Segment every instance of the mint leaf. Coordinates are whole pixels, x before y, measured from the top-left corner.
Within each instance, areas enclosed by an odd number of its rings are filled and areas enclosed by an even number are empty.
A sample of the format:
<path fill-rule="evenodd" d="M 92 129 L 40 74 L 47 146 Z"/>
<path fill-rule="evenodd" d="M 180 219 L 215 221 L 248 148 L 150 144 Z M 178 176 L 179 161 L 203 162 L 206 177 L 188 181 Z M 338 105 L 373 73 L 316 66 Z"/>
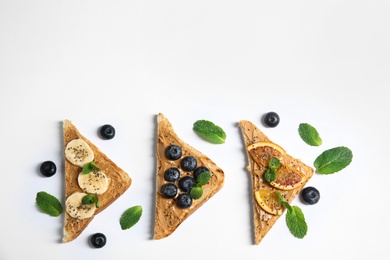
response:
<path fill-rule="evenodd" d="M 92 172 L 93 171 L 100 171 L 100 170 L 97 166 L 94 161 L 92 161 L 84 165 L 82 170 L 83 174 L 88 174 Z"/>
<path fill-rule="evenodd" d="M 305 220 L 304 215 L 300 208 L 297 206 L 291 206 L 288 202 L 284 201 L 283 197 L 279 191 L 278 192 L 277 190 L 279 203 L 287 209 L 286 218 L 286 223 L 290 231 L 294 236 L 298 238 L 302 238 L 306 235 L 308 228 Z"/>
<path fill-rule="evenodd" d="M 85 204 L 95 204 L 96 208 L 99 208 L 98 199 L 98 197 L 96 195 L 92 194 L 89 194 L 85 195 L 82 199 L 82 203 Z"/>
<path fill-rule="evenodd" d="M 191 198 L 196 199 L 194 200 L 201 198 L 201 197 L 203 194 L 203 190 L 201 186 L 199 185 L 200 186 L 196 186 L 192 187 L 191 192 L 190 190 L 190 194 Z"/>
<path fill-rule="evenodd" d="M 136 224 L 138 222 L 142 215 L 142 207 L 139 205 L 135 206 L 134 206 L 126 210 L 122 215 L 120 219 L 120 225 L 122 230 L 125 230 L 130 228 Z"/>
<path fill-rule="evenodd" d="M 202 186 L 206 184 L 210 181 L 211 176 L 209 171 L 204 171 L 200 173 L 196 179 L 197 185 L 198 183 L 201 187 Z"/>
<path fill-rule="evenodd" d="M 279 159 L 275 157 L 272 157 L 270 160 L 268 167 L 274 170 L 276 170 L 280 168 L 281 166 Z"/>
<path fill-rule="evenodd" d="M 58 216 L 62 213 L 63 209 L 61 204 L 59 200 L 55 197 L 43 191 L 37 193 L 36 199 L 36 203 L 40 210 L 44 213 L 48 214 L 48 215 L 57 217 Z"/>
<path fill-rule="evenodd" d="M 325 151 L 321 154 L 315 159 L 314 163 L 317 173 L 322 174 L 331 174 L 340 171 L 351 163 L 353 156 L 352 152 L 349 148 L 342 146 L 336 147 Z"/>
<path fill-rule="evenodd" d="M 288 210 L 286 214 L 286 223 L 290 231 L 295 237 L 299 238 L 303 238 L 307 233 L 308 229 L 303 212 L 302 211 L 298 206 L 287 207 Z"/>
<path fill-rule="evenodd" d="M 268 168 L 265 173 L 264 176 L 267 182 L 271 182 L 275 180 L 276 178 L 276 171 L 274 169 Z"/>
<path fill-rule="evenodd" d="M 226 134 L 222 128 L 209 121 L 205 120 L 199 120 L 195 122 L 193 126 L 193 130 L 201 137 L 207 141 L 208 141 L 215 144 L 221 144 L 225 142 L 226 138 Z"/>
<path fill-rule="evenodd" d="M 265 178 L 267 182 L 271 182 L 275 180 L 276 178 L 276 170 L 280 168 L 281 166 L 279 159 L 275 157 L 272 157 L 269 162 L 268 165 L 268 167 L 264 174 L 264 178 Z"/>
<path fill-rule="evenodd" d="M 298 131 L 303 141 L 309 145 L 314 146 L 319 146 L 322 144 L 322 140 L 318 132 L 314 127 L 307 123 L 301 123 L 299 126 Z"/>

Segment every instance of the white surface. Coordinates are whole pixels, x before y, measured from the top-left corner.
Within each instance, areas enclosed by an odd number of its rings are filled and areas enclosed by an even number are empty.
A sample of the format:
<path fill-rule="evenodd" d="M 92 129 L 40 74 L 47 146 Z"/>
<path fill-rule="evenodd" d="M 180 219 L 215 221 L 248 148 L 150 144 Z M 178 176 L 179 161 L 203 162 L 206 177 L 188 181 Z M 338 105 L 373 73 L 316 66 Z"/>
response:
<path fill-rule="evenodd" d="M 387 197 L 388 182 L 389 112 L 390 56 L 390 3 L 384 0 L 360 1 L 139 1 L 42 1 L 0 0 L 0 134 L 2 138 L 0 171 L 1 175 L 0 259 L 136 259 L 163 259 L 170 255 L 196 259 L 212 256 L 246 259 L 327 259 L 382 258 L 387 254 L 389 227 Z M 308 235 L 302 240 L 294 238 L 289 232 L 282 217 L 259 245 L 254 247 L 252 240 L 248 174 L 245 169 L 246 160 L 237 123 L 241 119 L 250 120 L 260 127 L 273 141 L 280 144 L 291 154 L 309 164 L 325 149 L 343 145 L 348 146 L 354 153 L 353 163 L 342 171 L 331 176 L 314 175 L 309 184 L 318 188 L 321 193 L 321 201 L 313 206 L 302 205 L 298 199 L 293 202 L 303 208 L 309 228 Z M 97 217 L 77 240 L 67 244 L 60 243 L 63 218 L 53 218 L 39 212 L 34 204 L 37 191 L 44 190 L 60 198 L 63 194 L 62 145 L 61 121 L 66 118 L 71 119 L 81 132 L 131 175 L 134 184 L 119 200 Z M 156 129 L 155 118 L 159 111 L 166 115 L 181 138 L 209 156 L 225 171 L 226 177 L 224 188 L 176 230 L 173 235 L 161 241 L 152 241 L 153 199 L 153 177 L 155 169 L 154 142 Z M 212 145 L 200 139 L 192 130 L 192 123 L 199 119 L 209 119 L 224 128 L 228 137 L 224 145 Z M 317 128 L 323 139 L 323 146 L 311 148 L 298 137 L 297 128 L 300 122 L 308 122 Z M 118 218 L 129 206 L 142 205 L 144 212 L 140 222 L 130 230 L 121 231 Z M 281 123 L 276 129 L 264 128 L 259 121 L 262 115 L 272 109 L 281 115 Z M 59 168 L 57 174 L 49 179 L 39 175 L 38 166 L 45 160 L 54 160 Z M 101 231 L 108 236 L 108 244 L 102 249 L 92 249 L 87 242 L 89 235 Z M 104 141 L 97 136 L 97 129 L 104 123 L 112 123 L 118 132 L 114 140 Z"/>

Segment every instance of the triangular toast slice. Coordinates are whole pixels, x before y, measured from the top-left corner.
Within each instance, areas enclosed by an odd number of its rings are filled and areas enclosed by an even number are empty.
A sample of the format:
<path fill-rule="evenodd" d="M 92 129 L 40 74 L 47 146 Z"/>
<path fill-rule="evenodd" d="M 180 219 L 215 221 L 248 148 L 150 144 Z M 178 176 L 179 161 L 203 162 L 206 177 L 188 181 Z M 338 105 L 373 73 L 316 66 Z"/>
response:
<path fill-rule="evenodd" d="M 260 242 L 276 222 L 280 216 L 268 213 L 260 207 L 255 197 L 255 191 L 264 190 L 279 190 L 270 185 L 264 178 L 264 174 L 267 168 L 255 162 L 248 151 L 248 147 L 254 144 L 262 142 L 267 142 L 275 145 L 267 136 L 252 123 L 245 120 L 239 121 L 239 127 L 241 130 L 247 153 L 248 162 L 247 169 L 249 171 L 251 179 L 252 187 L 253 221 L 254 233 L 254 240 L 255 244 L 259 244 Z M 312 176 L 314 172 L 313 169 L 298 159 L 294 158 L 287 153 L 283 153 L 281 161 L 288 163 L 290 167 L 304 175 L 303 181 L 300 186 L 291 190 L 280 190 L 280 192 L 284 197 L 287 202 L 291 203 L 292 201 L 299 193 Z"/>
<path fill-rule="evenodd" d="M 78 131 L 76 127 L 68 120 L 64 120 L 63 125 L 64 151 L 65 153 L 65 148 L 69 142 L 75 139 L 82 139 L 87 143 L 94 153 L 94 161 L 97 166 L 110 179 L 107 191 L 97 196 L 99 206 L 91 217 L 82 219 L 78 219 L 70 216 L 65 209 L 65 213 L 62 242 L 69 242 L 77 238 L 98 213 L 102 212 L 105 209 L 125 192 L 130 186 L 132 181 L 128 174 L 119 167 Z M 82 168 L 73 164 L 67 159 L 65 157 L 65 200 L 75 192 L 84 192 L 80 187 L 78 183 L 78 176 L 82 169 Z"/>
<path fill-rule="evenodd" d="M 224 181 L 224 173 L 222 169 L 218 167 L 215 163 L 202 153 L 180 139 L 174 130 L 171 124 L 163 114 L 159 113 L 157 117 L 157 155 L 156 190 L 156 195 L 154 235 L 154 239 L 161 239 L 170 235 L 176 230 L 179 225 L 222 188 Z M 196 158 L 197 162 L 196 168 L 202 167 L 206 167 L 209 171 L 211 175 L 210 181 L 206 185 L 202 186 L 203 194 L 199 199 L 192 199 L 192 205 L 188 208 L 183 208 L 178 205 L 177 201 L 180 194 L 189 193 L 183 191 L 178 188 L 178 192 L 176 196 L 172 198 L 165 198 L 161 190 L 163 185 L 169 183 L 173 184 L 179 188 L 178 181 L 168 181 L 164 178 L 164 174 L 169 168 L 173 167 L 179 169 L 181 179 L 185 176 L 193 176 L 195 171 L 187 171 L 182 168 L 181 161 L 188 156 L 192 156 Z M 166 148 L 171 145 L 176 145 L 180 147 L 182 151 L 182 155 L 178 159 L 174 160 L 168 159 L 166 155 Z"/>

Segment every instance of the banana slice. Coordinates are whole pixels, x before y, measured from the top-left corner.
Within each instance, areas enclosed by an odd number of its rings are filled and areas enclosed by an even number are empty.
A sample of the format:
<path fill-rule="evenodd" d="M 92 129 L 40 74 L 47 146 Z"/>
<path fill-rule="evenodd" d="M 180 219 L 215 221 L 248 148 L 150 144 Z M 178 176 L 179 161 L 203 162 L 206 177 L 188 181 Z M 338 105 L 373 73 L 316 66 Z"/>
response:
<path fill-rule="evenodd" d="M 80 187 L 84 192 L 94 194 L 98 194 L 96 195 L 102 194 L 107 191 L 109 184 L 110 179 L 107 177 L 103 171 L 95 171 L 95 170 L 87 174 L 80 172 L 78 176 L 78 183 Z"/>
<path fill-rule="evenodd" d="M 84 140 L 80 139 L 74 139 L 68 143 L 65 149 L 65 157 L 73 164 L 82 167 L 87 163 L 88 163 L 94 160 L 94 154 L 92 150 L 89 146 Z"/>
<path fill-rule="evenodd" d="M 87 205 L 82 203 L 82 198 L 86 195 L 88 194 L 80 192 L 75 192 L 67 198 L 65 205 L 66 207 L 66 212 L 72 217 L 78 219 L 83 219 L 92 217 L 96 209 L 96 205 L 94 204 L 89 204 Z"/>

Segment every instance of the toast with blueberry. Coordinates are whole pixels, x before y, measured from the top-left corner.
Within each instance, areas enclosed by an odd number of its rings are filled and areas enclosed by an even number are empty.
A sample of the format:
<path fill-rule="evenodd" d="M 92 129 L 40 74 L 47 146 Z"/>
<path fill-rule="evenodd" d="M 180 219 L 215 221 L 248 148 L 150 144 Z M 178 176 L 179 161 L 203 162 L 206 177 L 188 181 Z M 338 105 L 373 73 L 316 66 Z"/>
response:
<path fill-rule="evenodd" d="M 165 238 L 172 234 L 178 227 L 184 221 L 222 188 L 224 181 L 224 172 L 209 158 L 179 138 L 168 119 L 161 112 L 157 117 L 157 159 L 156 182 L 155 208 L 154 239 L 160 239 Z"/>
<path fill-rule="evenodd" d="M 281 147 L 272 141 L 259 129 L 253 123 L 243 120 L 239 122 L 239 127 L 241 131 L 247 155 L 248 161 L 247 169 L 249 173 L 251 181 L 251 195 L 253 211 L 253 226 L 254 240 L 255 244 L 259 244 L 285 210 L 280 203 L 279 199 L 280 194 L 285 202 L 291 203 L 314 173 L 313 169 L 298 159 L 291 156 Z M 270 173 L 274 168 L 274 178 Z"/>
<path fill-rule="evenodd" d="M 65 212 L 62 242 L 69 242 L 77 238 L 93 219 L 96 215 L 104 210 L 117 199 L 130 187 L 132 180 L 127 173 L 120 168 L 91 142 L 81 134 L 78 130 L 68 119 L 63 122 L 63 129 L 65 164 Z"/>

